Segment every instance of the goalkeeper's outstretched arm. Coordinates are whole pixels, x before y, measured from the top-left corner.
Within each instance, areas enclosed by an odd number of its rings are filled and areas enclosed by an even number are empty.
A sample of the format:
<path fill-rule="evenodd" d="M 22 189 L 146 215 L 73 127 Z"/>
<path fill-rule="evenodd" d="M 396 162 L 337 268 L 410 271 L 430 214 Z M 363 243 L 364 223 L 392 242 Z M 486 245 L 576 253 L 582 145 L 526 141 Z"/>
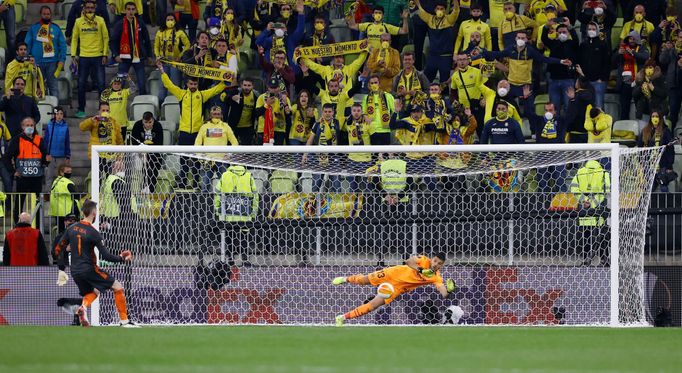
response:
<path fill-rule="evenodd" d="M 453 280 L 451 279 L 447 279 L 449 280 L 446 280 L 445 284 L 437 284 L 436 287 L 437 291 L 440 293 L 443 298 L 447 298 L 454 291 L 456 287 Z"/>

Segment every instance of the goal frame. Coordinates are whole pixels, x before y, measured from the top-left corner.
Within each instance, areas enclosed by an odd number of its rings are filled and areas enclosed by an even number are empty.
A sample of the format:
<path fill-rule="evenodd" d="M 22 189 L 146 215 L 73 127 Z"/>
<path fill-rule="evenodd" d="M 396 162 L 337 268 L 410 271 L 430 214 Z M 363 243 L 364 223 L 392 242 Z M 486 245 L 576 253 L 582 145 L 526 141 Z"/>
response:
<path fill-rule="evenodd" d="M 407 147 L 403 145 L 349 146 L 278 146 L 274 147 L 266 146 L 197 146 L 175 145 L 151 146 L 115 145 L 100 145 L 92 146 L 91 163 L 91 199 L 99 203 L 100 185 L 99 165 L 101 153 L 215 153 L 272 153 L 289 154 L 362 153 L 380 153 L 431 152 L 435 153 L 454 152 L 480 153 L 501 151 L 508 152 L 529 152 L 548 151 L 552 152 L 573 151 L 608 151 L 611 164 L 611 181 L 610 188 L 611 200 L 610 227 L 610 298 L 609 327 L 619 327 L 619 306 L 620 208 L 619 198 L 620 194 L 620 145 L 616 143 L 574 144 L 536 144 L 483 145 L 478 144 L 470 145 L 415 145 Z M 91 324 L 100 326 L 100 303 L 99 298 L 91 305 Z M 94 227 L 99 229 L 99 222 L 95 222 Z"/>

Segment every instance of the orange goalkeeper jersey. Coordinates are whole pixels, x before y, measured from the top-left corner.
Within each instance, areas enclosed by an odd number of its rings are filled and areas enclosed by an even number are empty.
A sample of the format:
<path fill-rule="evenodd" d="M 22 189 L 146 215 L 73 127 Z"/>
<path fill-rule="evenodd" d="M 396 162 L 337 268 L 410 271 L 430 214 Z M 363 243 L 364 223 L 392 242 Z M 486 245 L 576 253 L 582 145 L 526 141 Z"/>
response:
<path fill-rule="evenodd" d="M 393 285 L 395 292 L 385 303 L 389 303 L 401 294 L 415 289 L 418 287 L 430 284 L 437 285 L 443 285 L 443 280 L 439 270 L 432 277 L 428 278 L 422 275 L 415 270 L 406 265 L 399 265 L 386 268 L 369 274 L 368 279 L 373 286 L 377 286 L 382 283 L 387 282 Z M 418 265 L 422 268 L 430 268 L 430 260 L 426 257 L 420 256 L 417 261 Z"/>

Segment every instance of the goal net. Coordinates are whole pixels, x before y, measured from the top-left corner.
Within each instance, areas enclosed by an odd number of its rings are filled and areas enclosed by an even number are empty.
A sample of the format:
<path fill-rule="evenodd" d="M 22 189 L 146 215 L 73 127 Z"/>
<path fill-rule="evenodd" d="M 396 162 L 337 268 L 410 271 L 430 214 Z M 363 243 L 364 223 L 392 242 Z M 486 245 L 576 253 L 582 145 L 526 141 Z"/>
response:
<path fill-rule="evenodd" d="M 322 147 L 233 147 L 147 146 L 93 147 L 92 198 L 99 201 L 99 226 L 110 251 L 131 250 L 135 256 L 133 263 L 108 265 L 106 269 L 124 283 L 131 317 L 144 324 L 196 324 L 241 323 L 306 325 L 333 324 L 335 316 L 349 311 L 376 296 L 376 287 L 347 284 L 332 286 L 333 277 L 369 273 L 388 266 L 402 265 L 410 255 L 445 253 L 447 258 L 441 277 L 453 279 L 458 288 L 445 299 L 430 284 L 405 293 L 379 310 L 353 320 L 349 324 L 500 324 L 635 325 L 645 323 L 643 300 L 643 248 L 649 195 L 662 148 L 620 149 L 617 144 L 516 145 Z M 94 323 L 107 324 L 118 322 L 112 298 L 106 293 L 92 310 Z"/>

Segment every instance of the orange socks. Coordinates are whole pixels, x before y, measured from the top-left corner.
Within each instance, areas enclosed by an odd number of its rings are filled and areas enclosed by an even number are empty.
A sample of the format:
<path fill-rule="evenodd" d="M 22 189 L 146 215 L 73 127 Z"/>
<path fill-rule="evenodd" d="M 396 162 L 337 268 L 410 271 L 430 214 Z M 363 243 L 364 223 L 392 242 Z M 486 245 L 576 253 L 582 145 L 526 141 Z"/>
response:
<path fill-rule="evenodd" d="M 82 305 L 87 308 L 89 308 L 93 302 L 97 299 L 97 294 L 94 292 L 93 292 L 86 294 L 83 298 Z"/>
<path fill-rule="evenodd" d="M 344 315 L 345 319 L 350 319 L 359 317 L 364 315 L 374 310 L 374 308 L 368 303 L 360 306 L 349 312 Z"/>
<path fill-rule="evenodd" d="M 122 321 L 128 320 L 128 318 L 127 309 L 125 295 L 123 289 L 119 289 L 114 291 L 114 296 L 115 304 L 119 314 L 121 322 Z"/>
<path fill-rule="evenodd" d="M 358 274 L 356 275 L 348 276 L 346 280 L 349 283 L 360 285 L 368 285 L 369 281 L 365 275 L 362 275 Z"/>

